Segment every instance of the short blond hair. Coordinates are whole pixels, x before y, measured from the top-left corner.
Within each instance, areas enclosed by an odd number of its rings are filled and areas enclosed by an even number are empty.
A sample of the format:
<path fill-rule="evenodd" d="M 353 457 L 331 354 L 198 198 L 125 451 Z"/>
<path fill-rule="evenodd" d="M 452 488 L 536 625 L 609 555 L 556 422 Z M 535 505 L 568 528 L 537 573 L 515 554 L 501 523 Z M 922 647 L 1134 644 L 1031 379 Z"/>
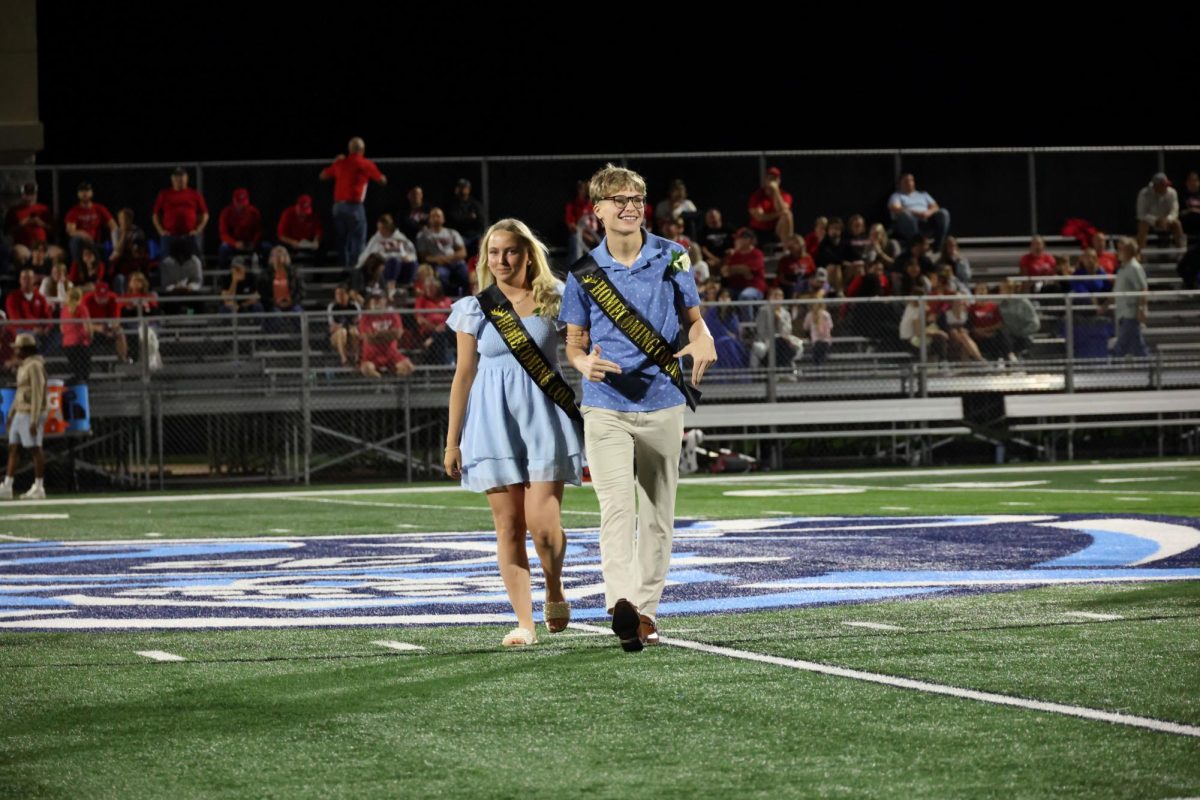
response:
<path fill-rule="evenodd" d="M 644 196 L 647 192 L 646 182 L 643 177 L 635 171 L 609 163 L 594 174 L 589 181 L 589 193 L 591 201 L 594 204 L 629 186 Z"/>

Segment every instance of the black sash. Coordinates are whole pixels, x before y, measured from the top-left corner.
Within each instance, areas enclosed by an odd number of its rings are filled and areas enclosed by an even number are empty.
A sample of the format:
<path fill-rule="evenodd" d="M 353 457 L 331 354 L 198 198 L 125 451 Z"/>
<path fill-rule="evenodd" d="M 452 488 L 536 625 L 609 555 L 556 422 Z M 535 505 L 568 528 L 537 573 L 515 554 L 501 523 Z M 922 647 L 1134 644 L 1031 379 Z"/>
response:
<path fill-rule="evenodd" d="M 682 395 L 690 409 L 695 410 L 701 395 L 700 391 L 684 380 L 678 359 L 674 357 L 675 348 L 634 308 L 624 298 L 604 273 L 593 257 L 586 255 L 571 268 L 581 286 L 609 319 L 636 347 L 665 373 Z"/>
<path fill-rule="evenodd" d="M 479 293 L 477 298 L 487 321 L 493 325 L 518 362 L 540 389 L 575 422 L 582 423 L 582 418 L 572 389 L 562 376 L 554 369 L 528 332 L 508 300 L 494 283 L 487 289 Z"/>

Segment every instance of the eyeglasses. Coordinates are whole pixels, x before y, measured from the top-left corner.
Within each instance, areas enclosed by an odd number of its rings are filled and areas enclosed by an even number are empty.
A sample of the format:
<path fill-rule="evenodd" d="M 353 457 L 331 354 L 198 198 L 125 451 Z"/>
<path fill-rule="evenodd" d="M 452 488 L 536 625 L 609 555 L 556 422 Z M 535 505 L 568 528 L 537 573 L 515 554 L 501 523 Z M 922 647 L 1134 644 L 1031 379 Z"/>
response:
<path fill-rule="evenodd" d="M 645 208 L 646 199 L 644 195 L 625 196 L 623 195 L 616 195 L 600 198 L 603 200 L 608 200 L 613 202 L 620 210 L 624 210 L 631 201 L 636 209 Z"/>

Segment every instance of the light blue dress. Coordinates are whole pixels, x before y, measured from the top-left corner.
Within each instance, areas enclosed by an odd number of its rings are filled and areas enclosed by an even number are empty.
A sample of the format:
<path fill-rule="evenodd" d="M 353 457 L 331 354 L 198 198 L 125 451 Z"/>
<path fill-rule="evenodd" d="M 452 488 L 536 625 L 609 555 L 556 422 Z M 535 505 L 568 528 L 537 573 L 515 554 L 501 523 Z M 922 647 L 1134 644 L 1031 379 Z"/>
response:
<path fill-rule="evenodd" d="M 583 467 L 582 437 L 574 422 L 536 385 L 511 352 L 494 326 L 486 321 L 477 299 L 471 295 L 454 302 L 447 324 L 451 329 L 475 336 L 479 355 L 478 369 L 470 392 L 461 441 L 463 487 L 480 493 L 494 487 L 533 482 L 565 481 L 580 486 Z M 558 330 L 554 319 L 536 315 L 523 317 L 521 322 L 553 367 L 557 368 Z"/>

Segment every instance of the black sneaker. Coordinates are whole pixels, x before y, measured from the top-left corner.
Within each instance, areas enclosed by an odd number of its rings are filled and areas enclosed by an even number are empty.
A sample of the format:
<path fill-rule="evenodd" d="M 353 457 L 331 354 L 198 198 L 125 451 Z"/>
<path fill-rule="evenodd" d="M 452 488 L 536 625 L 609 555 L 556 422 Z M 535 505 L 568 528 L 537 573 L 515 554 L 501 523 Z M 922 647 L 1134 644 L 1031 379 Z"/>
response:
<path fill-rule="evenodd" d="M 613 609 L 612 628 L 614 633 L 619 638 L 622 649 L 627 652 L 638 652 L 643 650 L 643 642 L 640 633 L 640 618 L 636 607 L 625 599 L 621 599 L 616 602 Z"/>

